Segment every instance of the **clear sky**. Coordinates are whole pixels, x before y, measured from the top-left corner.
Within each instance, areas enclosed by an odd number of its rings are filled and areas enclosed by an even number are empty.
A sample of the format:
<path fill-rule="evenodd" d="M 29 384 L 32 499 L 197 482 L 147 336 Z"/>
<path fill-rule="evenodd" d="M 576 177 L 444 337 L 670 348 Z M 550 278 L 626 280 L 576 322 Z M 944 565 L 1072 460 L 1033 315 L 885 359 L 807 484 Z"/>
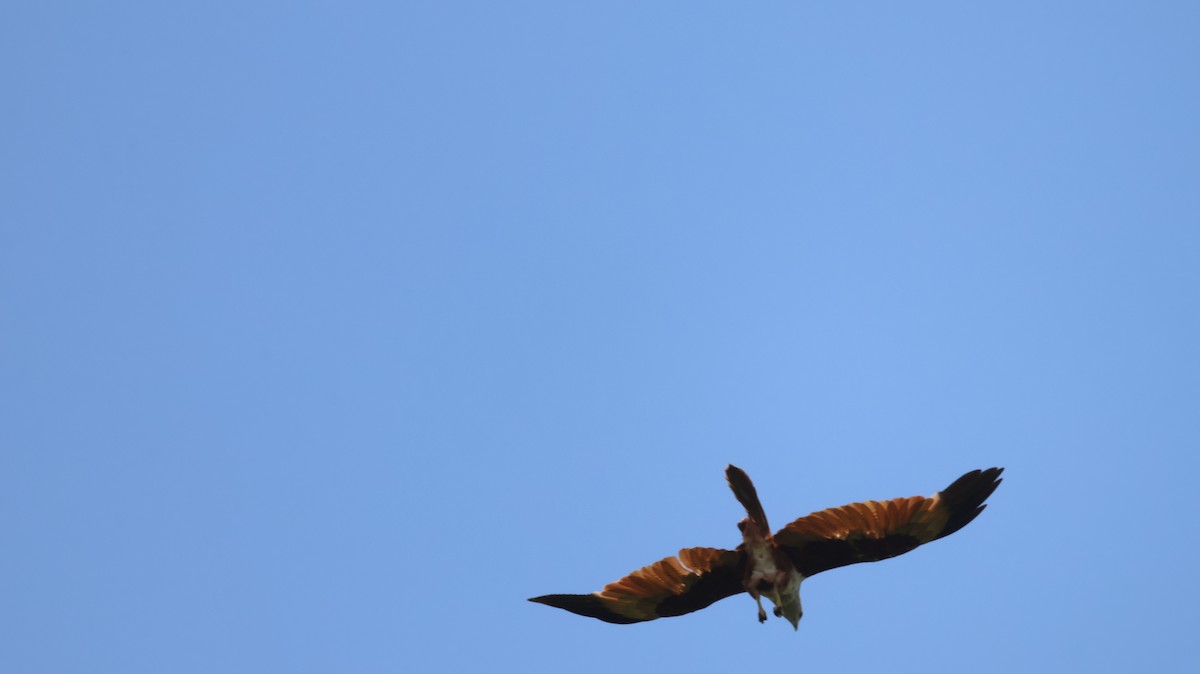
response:
<path fill-rule="evenodd" d="M 1200 446 L 1200 5 L 1193 2 L 762 2 L 11 2 L 0 15 L 0 672 L 580 672 L 757 671 L 1195 672 L 1198 540 L 1194 491 Z M 963 531 L 895 560 L 834 571 L 805 582 L 800 632 L 778 619 L 759 626 L 751 599 L 734 596 L 692 616 L 613 627 L 524 601 L 541 593 L 587 592 L 686 546 L 736 546 L 739 508 L 723 482 L 727 462 L 748 470 L 774 523 L 851 501 L 932 493 L 973 467 L 1008 467 L 989 510 Z"/>

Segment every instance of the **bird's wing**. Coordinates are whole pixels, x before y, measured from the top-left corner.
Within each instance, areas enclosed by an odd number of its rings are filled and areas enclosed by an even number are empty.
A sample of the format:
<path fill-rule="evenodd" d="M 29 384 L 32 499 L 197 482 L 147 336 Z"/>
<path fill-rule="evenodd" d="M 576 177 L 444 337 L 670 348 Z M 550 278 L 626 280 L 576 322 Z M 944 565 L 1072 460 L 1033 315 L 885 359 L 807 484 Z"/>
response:
<path fill-rule="evenodd" d="M 704 608 L 721 599 L 744 591 L 742 580 L 744 557 L 743 552 L 698 547 L 681 549 L 677 557 L 669 557 L 635 571 L 623 578 L 607 585 L 601 591 L 583 595 L 559 594 L 531 598 L 530 601 L 564 609 L 580 615 L 597 618 L 610 623 L 626 624 L 685 614 Z"/>
<path fill-rule="evenodd" d="M 983 503 L 999 485 L 1002 468 L 991 468 L 986 470 L 974 470 L 961 477 L 944 490 L 931 497 L 900 498 L 887 501 L 867 501 L 819 511 L 793 521 L 775 534 L 774 538 L 803 576 L 808 577 L 823 571 L 859 562 L 879 561 L 905 553 L 921 545 L 953 533 L 970 522 L 986 507 Z"/>

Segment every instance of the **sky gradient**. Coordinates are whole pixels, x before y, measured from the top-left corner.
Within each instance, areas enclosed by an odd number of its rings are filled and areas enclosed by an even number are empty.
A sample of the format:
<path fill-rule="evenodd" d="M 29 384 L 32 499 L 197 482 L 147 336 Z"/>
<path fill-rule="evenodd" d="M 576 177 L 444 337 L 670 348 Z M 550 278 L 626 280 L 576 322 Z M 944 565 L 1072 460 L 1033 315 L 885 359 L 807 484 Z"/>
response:
<path fill-rule="evenodd" d="M 728 671 L 753 657 L 766 671 L 1181 672 L 1200 667 L 1192 642 L 1199 594 L 1194 490 L 1200 432 L 1200 40 L 1200 5 L 1188 2 L 824 3 L 604 2 L 74 2 L 10 2 L 0 33 L 0 533 L 0 670 L 8 672 L 525 672 Z M 774 524 L 845 502 L 933 493 L 970 468 L 1008 468 L 988 511 L 959 533 L 894 560 L 833 571 L 805 582 L 799 632 L 777 619 L 758 625 L 752 600 L 735 596 L 691 616 L 618 627 L 525 602 L 537 594 L 587 592 L 686 546 L 734 547 L 740 510 L 722 479 L 728 462 L 748 471 Z"/>

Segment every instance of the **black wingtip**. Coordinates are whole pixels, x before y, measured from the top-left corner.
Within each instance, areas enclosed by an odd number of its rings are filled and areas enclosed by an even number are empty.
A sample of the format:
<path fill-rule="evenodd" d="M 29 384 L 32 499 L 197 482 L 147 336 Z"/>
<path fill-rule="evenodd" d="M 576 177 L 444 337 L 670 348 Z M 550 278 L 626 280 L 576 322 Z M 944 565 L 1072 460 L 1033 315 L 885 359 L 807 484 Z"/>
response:
<path fill-rule="evenodd" d="M 938 537 L 944 537 L 959 530 L 978 516 L 987 507 L 984 503 L 992 494 L 1002 481 L 999 477 L 1005 468 L 994 467 L 987 469 L 970 471 L 959 478 L 938 495 L 949 510 L 951 516 Z"/>
<path fill-rule="evenodd" d="M 616 624 L 630 624 L 643 621 L 643 619 L 631 618 L 612 611 L 594 594 L 579 595 L 573 594 L 553 594 L 530 598 L 528 601 L 566 610 L 581 616 L 596 618 L 605 622 Z"/>

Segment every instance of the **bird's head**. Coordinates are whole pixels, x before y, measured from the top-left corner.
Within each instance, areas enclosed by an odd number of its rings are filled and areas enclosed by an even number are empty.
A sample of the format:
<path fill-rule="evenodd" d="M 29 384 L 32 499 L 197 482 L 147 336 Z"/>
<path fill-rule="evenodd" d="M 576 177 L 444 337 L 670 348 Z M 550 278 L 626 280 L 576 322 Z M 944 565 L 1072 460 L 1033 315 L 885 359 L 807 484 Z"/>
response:
<path fill-rule="evenodd" d="M 767 595 L 775 604 L 773 611 L 775 616 L 786 618 L 793 626 L 794 630 L 798 630 L 798 624 L 803 614 L 798 592 L 794 593 L 781 593 L 777 591 Z"/>

